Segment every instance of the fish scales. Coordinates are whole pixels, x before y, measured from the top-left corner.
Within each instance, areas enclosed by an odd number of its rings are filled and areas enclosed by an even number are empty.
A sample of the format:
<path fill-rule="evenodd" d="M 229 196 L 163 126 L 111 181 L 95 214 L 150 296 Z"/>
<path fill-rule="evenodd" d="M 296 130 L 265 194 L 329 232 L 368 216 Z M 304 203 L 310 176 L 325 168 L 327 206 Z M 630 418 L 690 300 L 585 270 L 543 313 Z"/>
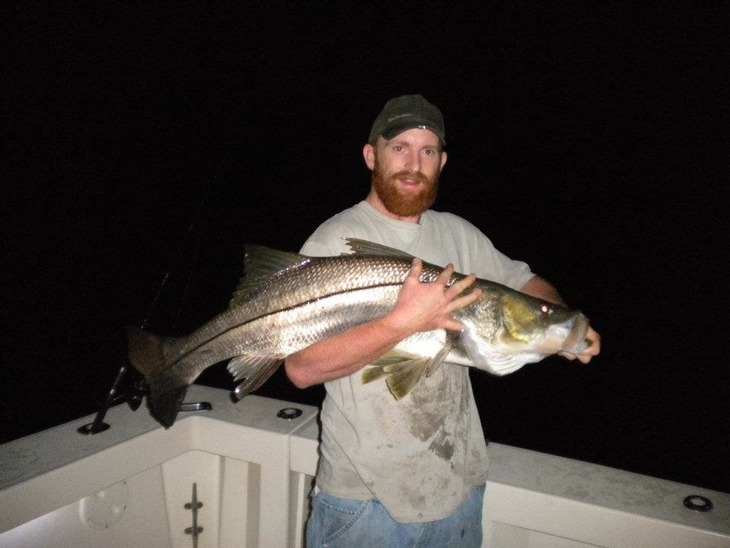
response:
<path fill-rule="evenodd" d="M 150 388 L 148 402 L 153 415 L 165 426 L 172 425 L 187 388 L 209 366 L 230 359 L 228 368 L 236 381 L 242 381 L 236 390 L 236 397 L 242 397 L 264 383 L 286 357 L 314 343 L 386 314 L 395 304 L 401 287 L 411 268 L 412 257 L 387 247 L 353 239 L 347 241 L 357 253 L 333 257 L 310 257 L 252 246 L 246 256 L 244 277 L 228 309 L 186 337 L 174 339 L 164 338 L 129 328 L 129 359 L 143 374 Z M 498 374 L 538 360 L 550 353 L 575 350 L 584 339 L 588 323 L 581 313 L 538 300 L 485 279 L 474 284 L 482 290 L 482 298 L 472 305 L 456 312 L 454 316 L 466 326 L 462 333 L 447 333 L 441 330 L 417 334 L 407 339 L 362 374 L 364 383 L 384 378 L 396 399 L 404 398 L 415 385 L 445 362 L 476 367 Z M 433 282 L 443 269 L 425 262 L 421 282 Z M 453 275 L 449 284 L 465 276 L 457 273 Z M 413 381 L 401 382 L 406 370 Z"/>
<path fill-rule="evenodd" d="M 310 343 L 371 319 L 373 315 L 386 313 L 393 304 L 410 266 L 407 261 L 357 260 L 344 256 L 328 260 L 310 259 L 269 281 L 251 300 L 225 312 L 188 337 L 179 340 L 173 347 L 173 355 L 179 358 L 204 347 L 210 355 L 201 368 L 227 358 L 224 354 L 255 348 L 280 348 L 278 353 L 286 355 L 302 349 L 305 341 Z M 216 339 L 226 343 L 227 347 L 213 350 L 205 347 Z M 382 276 L 367 275 L 373 271 L 383 272 Z M 302 331 L 305 327 L 314 331 L 311 335 Z"/>

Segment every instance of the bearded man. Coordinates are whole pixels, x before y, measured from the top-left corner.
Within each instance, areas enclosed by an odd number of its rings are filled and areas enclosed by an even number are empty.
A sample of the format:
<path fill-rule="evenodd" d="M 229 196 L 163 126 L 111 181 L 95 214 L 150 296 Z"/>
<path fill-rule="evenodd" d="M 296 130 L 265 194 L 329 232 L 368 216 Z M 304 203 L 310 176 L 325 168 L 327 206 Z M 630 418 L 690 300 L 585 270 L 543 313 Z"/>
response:
<path fill-rule="evenodd" d="M 451 313 L 479 299 L 479 291 L 462 294 L 476 279 L 472 275 L 447 288 L 452 271 L 469 272 L 551 302 L 565 304 L 553 285 L 532 273 L 526 263 L 510 259 L 498 251 L 481 231 L 458 215 L 430 210 L 436 199 L 439 176 L 447 160 L 444 122 L 440 110 L 419 95 L 406 95 L 390 100 L 376 119 L 362 154 L 372 173 L 372 186 L 365 200 L 327 220 L 308 239 L 300 252 L 312 256 L 331 256 L 347 252 L 344 237 L 360 238 L 396 248 L 434 264 L 449 265 L 434 283 L 419 283 L 422 262 L 415 260 L 392 311 L 384 317 L 319 342 L 287 358 L 284 368 L 294 384 L 302 388 L 325 382 L 326 395 L 321 412 L 320 460 L 312 498 L 312 512 L 307 527 L 307 544 L 310 548 L 368 546 L 389 547 L 481 547 L 482 506 L 488 469 L 487 447 L 466 367 L 442 367 L 420 382 L 407 397 L 395 402 L 385 383 L 362 384 L 359 371 L 414 333 L 436 329 L 463 330 Z M 591 329 L 586 337 L 593 343 L 577 358 L 586 364 L 600 349 L 600 337 Z"/>

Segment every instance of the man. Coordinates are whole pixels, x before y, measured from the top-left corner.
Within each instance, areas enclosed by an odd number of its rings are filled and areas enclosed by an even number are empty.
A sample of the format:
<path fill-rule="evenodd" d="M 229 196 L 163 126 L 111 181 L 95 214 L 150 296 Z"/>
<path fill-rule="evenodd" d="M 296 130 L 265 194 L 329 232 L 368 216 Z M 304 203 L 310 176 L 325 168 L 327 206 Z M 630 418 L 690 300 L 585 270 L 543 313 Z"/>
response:
<path fill-rule="evenodd" d="M 463 328 L 450 314 L 476 301 L 480 292 L 461 293 L 475 281 L 472 275 L 448 289 L 445 284 L 453 271 L 470 272 L 549 301 L 565 304 L 553 286 L 531 272 L 526 264 L 503 256 L 476 227 L 456 215 L 430 210 L 436 196 L 439 175 L 447 160 L 442 112 L 419 95 L 407 95 L 390 100 L 375 121 L 362 154 L 372 174 L 372 187 L 366 199 L 323 223 L 306 242 L 301 253 L 325 257 L 347 251 L 343 237 L 357 237 L 397 248 L 434 264 L 449 265 L 434 283 L 420 283 L 421 261 L 415 259 L 393 310 L 386 316 L 317 343 L 286 359 L 287 376 L 300 388 L 326 382 L 326 394 L 321 413 L 322 434 L 319 466 L 307 534 L 309 548 L 324 546 L 437 546 L 480 546 L 482 502 L 488 467 L 486 445 L 466 367 L 442 366 L 432 376 L 420 382 L 410 395 L 396 402 L 384 383 L 362 384 L 359 371 L 413 333 L 442 328 L 456 330 Z M 600 338 L 592 329 L 588 336 L 592 343 L 578 359 L 585 363 L 600 351 Z"/>

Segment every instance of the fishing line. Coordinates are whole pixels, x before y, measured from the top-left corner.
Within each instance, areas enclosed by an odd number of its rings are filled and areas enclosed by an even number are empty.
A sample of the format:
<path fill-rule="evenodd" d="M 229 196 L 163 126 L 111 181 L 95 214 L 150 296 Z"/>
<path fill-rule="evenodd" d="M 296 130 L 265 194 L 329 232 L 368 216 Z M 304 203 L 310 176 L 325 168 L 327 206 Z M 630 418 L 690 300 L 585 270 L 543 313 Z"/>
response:
<path fill-rule="evenodd" d="M 229 162 L 230 154 L 220 164 L 211 182 L 193 214 L 192 219 L 174 257 L 161 282 L 147 312 L 140 325 L 141 329 L 146 330 L 152 316 L 155 311 L 165 289 L 168 285 L 172 275 L 178 268 L 183 259 L 185 249 L 192 233 L 201 225 L 200 220 L 206 205 L 215 191 L 213 198 L 217 198 L 223 189 L 225 180 L 220 177 L 223 167 Z M 192 284 L 193 268 L 198 259 L 205 230 L 212 216 L 212 209 L 210 213 L 197 231 L 193 256 L 188 269 L 182 296 L 179 303 L 172 326 L 173 331 L 176 328 Z"/>
<path fill-rule="evenodd" d="M 144 330 L 148 325 L 151 317 L 162 295 L 170 280 L 172 273 L 178 269 L 179 264 L 182 260 L 188 239 L 195 228 L 204 206 L 211 192 L 210 186 L 198 205 L 186 232 L 170 265 L 165 273 L 161 282 L 146 314 L 140 326 Z M 174 329 L 177 324 L 185 302 L 192 277 L 193 266 L 196 262 L 202 238 L 203 231 L 199 230 L 197 236 L 193 260 L 189 269 L 182 297 L 180 300 L 172 327 Z"/>

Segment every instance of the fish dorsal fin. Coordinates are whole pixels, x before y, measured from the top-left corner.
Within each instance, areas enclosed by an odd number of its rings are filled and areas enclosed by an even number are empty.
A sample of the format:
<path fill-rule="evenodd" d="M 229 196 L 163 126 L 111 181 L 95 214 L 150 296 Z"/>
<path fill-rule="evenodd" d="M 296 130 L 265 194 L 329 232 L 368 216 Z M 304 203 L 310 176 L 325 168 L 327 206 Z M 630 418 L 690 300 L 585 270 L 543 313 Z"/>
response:
<path fill-rule="evenodd" d="M 404 258 L 413 259 L 414 257 L 407 253 L 397 249 L 365 240 L 354 238 L 344 238 L 347 244 L 353 252 L 354 254 L 368 256 Z"/>
<path fill-rule="evenodd" d="M 297 253 L 276 250 L 264 246 L 247 244 L 244 259 L 244 275 L 240 280 L 236 290 L 233 295 L 229 304 L 230 308 L 237 306 L 260 288 L 263 283 L 282 271 L 302 264 L 311 259 Z"/>

